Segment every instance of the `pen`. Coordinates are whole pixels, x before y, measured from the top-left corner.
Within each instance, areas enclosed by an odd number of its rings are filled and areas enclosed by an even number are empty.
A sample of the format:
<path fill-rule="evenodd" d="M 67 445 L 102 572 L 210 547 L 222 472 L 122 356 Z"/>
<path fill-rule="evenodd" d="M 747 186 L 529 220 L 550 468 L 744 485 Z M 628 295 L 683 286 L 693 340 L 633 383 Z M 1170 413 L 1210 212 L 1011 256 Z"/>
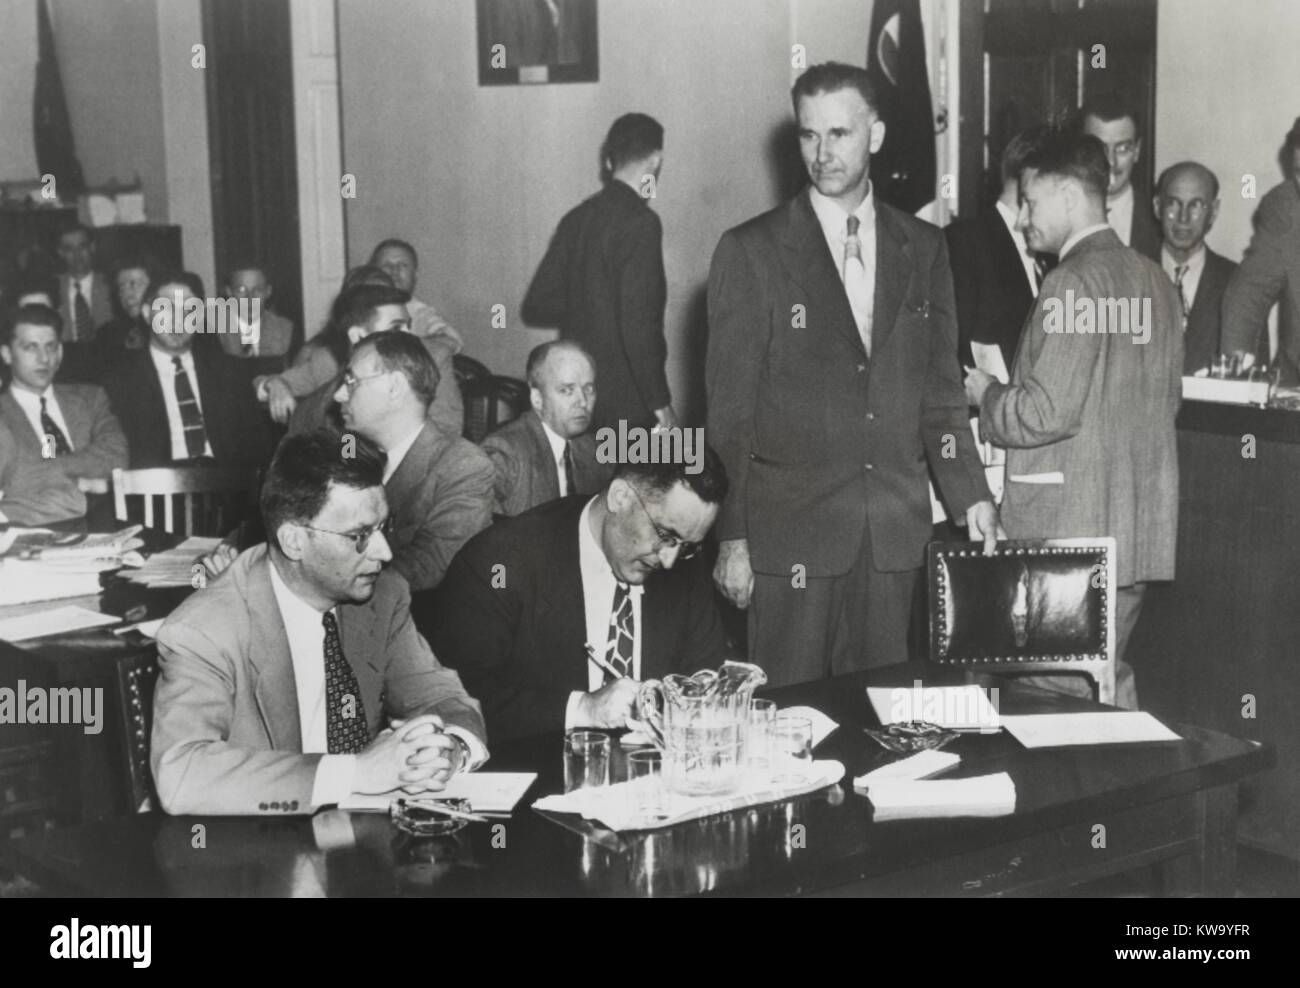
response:
<path fill-rule="evenodd" d="M 626 678 L 620 673 L 606 660 L 599 656 L 594 648 L 590 643 L 586 643 L 585 647 L 588 658 L 601 669 L 616 679 Z"/>
<path fill-rule="evenodd" d="M 441 814 L 455 818 L 475 822 L 489 822 L 489 818 L 478 814 L 452 809 L 434 801 L 415 799 L 401 799 L 398 804 L 422 810 Z"/>

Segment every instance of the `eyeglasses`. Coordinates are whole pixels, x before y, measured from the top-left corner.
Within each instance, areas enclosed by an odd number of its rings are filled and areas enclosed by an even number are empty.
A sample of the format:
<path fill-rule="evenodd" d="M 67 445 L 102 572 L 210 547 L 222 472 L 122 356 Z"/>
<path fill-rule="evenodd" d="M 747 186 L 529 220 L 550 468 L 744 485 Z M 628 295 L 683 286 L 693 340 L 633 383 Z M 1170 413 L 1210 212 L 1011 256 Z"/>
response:
<path fill-rule="evenodd" d="M 1195 199 L 1185 203 L 1176 199 L 1167 199 L 1162 203 L 1162 215 L 1171 220 L 1178 220 L 1184 212 L 1187 219 L 1193 222 L 1198 221 L 1204 217 L 1210 208 L 1208 203 L 1200 199 Z"/>
<path fill-rule="evenodd" d="M 661 553 L 666 549 L 675 549 L 677 553 L 677 560 L 687 560 L 698 554 L 702 547 L 702 543 L 686 541 L 661 527 L 650 514 L 643 500 L 633 485 L 629 483 L 628 487 L 632 492 L 655 531 L 657 540 L 653 551 L 657 554 Z"/>
<path fill-rule="evenodd" d="M 1108 152 L 1113 154 L 1117 157 L 1128 157 L 1134 155 L 1136 148 L 1136 141 L 1123 141 L 1107 147 Z"/>
<path fill-rule="evenodd" d="M 385 376 L 391 372 L 387 371 L 382 371 L 378 373 L 359 377 L 349 371 L 344 374 L 342 381 L 342 385 L 346 390 L 349 396 L 353 394 L 358 386 L 363 381 Z"/>
<path fill-rule="evenodd" d="M 390 515 L 380 526 L 368 526 L 359 530 L 343 532 L 325 529 L 310 525 L 302 525 L 310 530 L 347 538 L 353 540 L 357 553 L 362 554 L 366 551 L 373 536 L 377 532 L 383 535 L 385 541 L 391 542 L 396 520 Z"/>

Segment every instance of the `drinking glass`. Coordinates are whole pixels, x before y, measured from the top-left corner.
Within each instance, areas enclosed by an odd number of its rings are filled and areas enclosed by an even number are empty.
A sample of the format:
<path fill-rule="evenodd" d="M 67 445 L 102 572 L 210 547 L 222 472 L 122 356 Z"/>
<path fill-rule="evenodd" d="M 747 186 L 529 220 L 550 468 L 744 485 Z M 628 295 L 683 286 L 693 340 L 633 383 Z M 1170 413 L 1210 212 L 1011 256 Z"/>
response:
<path fill-rule="evenodd" d="M 651 749 L 630 752 L 627 756 L 630 810 L 639 818 L 663 819 L 668 815 L 667 794 L 663 784 L 663 763 L 661 751 Z"/>
<path fill-rule="evenodd" d="M 776 702 L 768 699 L 754 699 L 750 701 L 746 748 L 747 771 L 755 781 L 768 780 L 772 773 L 772 754 L 773 734 L 778 714 Z"/>
<path fill-rule="evenodd" d="M 608 734 L 596 731 L 577 730 L 567 733 L 564 742 L 564 789 L 566 793 L 581 789 L 608 786 L 610 779 L 611 742 Z"/>
<path fill-rule="evenodd" d="M 812 726 L 809 718 L 778 714 L 773 729 L 772 757 L 774 764 L 774 781 L 788 783 L 809 776 L 812 766 Z"/>

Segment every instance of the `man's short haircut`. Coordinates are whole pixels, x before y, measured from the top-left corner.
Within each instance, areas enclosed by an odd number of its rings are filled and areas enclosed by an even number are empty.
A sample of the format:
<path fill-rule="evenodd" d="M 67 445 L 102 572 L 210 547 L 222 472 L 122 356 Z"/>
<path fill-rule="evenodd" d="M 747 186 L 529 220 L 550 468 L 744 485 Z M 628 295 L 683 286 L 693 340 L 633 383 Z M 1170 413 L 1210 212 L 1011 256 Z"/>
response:
<path fill-rule="evenodd" d="M 1048 124 L 1037 124 L 1029 127 L 1015 134 L 1003 149 L 1000 160 L 1000 171 L 1003 184 L 1012 181 L 1017 181 L 1024 166 L 1025 159 L 1051 135 L 1052 129 Z"/>
<path fill-rule="evenodd" d="M 127 254 L 121 256 L 114 261 L 111 268 L 111 275 L 114 283 L 122 272 L 130 270 L 143 270 L 151 281 L 155 273 L 160 266 L 155 258 L 147 254 Z"/>
<path fill-rule="evenodd" d="M 526 370 L 526 379 L 530 388 L 541 388 L 541 370 L 550 354 L 559 350 L 566 350 L 577 353 L 585 357 L 594 371 L 595 362 L 591 355 L 576 342 L 569 340 L 554 340 L 536 346 L 531 350 L 527 359 Z"/>
<path fill-rule="evenodd" d="M 59 283 L 56 275 L 48 274 L 38 270 L 20 275 L 13 283 L 11 289 L 5 296 L 9 306 L 13 307 L 22 296 L 31 294 L 40 293 L 47 295 L 52 302 L 57 302 L 59 298 Z"/>
<path fill-rule="evenodd" d="M 92 244 L 96 242 L 96 234 L 92 228 L 78 221 L 73 221 L 62 226 L 59 230 L 57 241 L 61 242 L 63 237 L 71 233 L 80 232 L 84 232 L 87 236 L 88 240 Z"/>
<path fill-rule="evenodd" d="M 1217 199 L 1219 194 L 1219 183 L 1216 175 L 1210 169 L 1198 162 L 1188 160 L 1177 163 L 1168 167 L 1161 172 L 1156 184 L 1157 195 L 1164 196 L 1166 185 L 1180 171 L 1188 170 L 1196 172 L 1208 178 L 1212 189 L 1211 200 Z"/>
<path fill-rule="evenodd" d="M 260 508 L 268 540 L 278 545 L 277 532 L 280 525 L 288 522 L 309 523 L 320 513 L 328 498 L 331 484 L 362 490 L 382 486 L 385 456 L 376 444 L 358 433 L 349 434 L 355 445 L 349 444 L 346 457 L 342 438 L 327 428 L 287 436 L 280 444 L 269 467 L 260 497 Z"/>
<path fill-rule="evenodd" d="M 1142 136 L 1142 121 L 1136 108 L 1132 103 L 1119 93 L 1114 91 L 1101 91 L 1087 97 L 1075 116 L 1073 129 L 1082 134 L 1087 116 L 1092 116 L 1105 123 L 1113 122 L 1127 118 L 1133 122 L 1138 139 Z"/>
<path fill-rule="evenodd" d="M 386 286 L 391 288 L 395 286 L 391 277 L 384 269 L 372 264 L 365 264 L 354 267 L 347 272 L 340 288 L 340 295 L 344 292 L 359 285 L 379 285 Z"/>
<path fill-rule="evenodd" d="M 377 259 L 384 250 L 390 248 L 399 248 L 407 252 L 411 257 L 414 267 L 418 269 L 419 264 L 418 255 L 414 247 L 407 241 L 397 238 L 388 238 L 381 241 L 374 249 L 370 257 L 370 265 L 377 266 Z"/>
<path fill-rule="evenodd" d="M 690 473 L 687 469 L 690 464 L 684 462 L 674 463 L 620 463 L 615 470 L 614 479 L 622 479 L 631 483 L 644 495 L 655 496 L 666 494 L 678 483 L 684 484 L 706 504 L 720 505 L 726 497 L 729 485 L 725 467 L 716 452 L 705 444 L 702 467 L 698 473 Z"/>
<path fill-rule="evenodd" d="M 205 298 L 206 294 L 202 280 L 198 275 L 192 272 L 172 269 L 155 272 L 152 277 L 145 298 L 146 303 L 150 303 L 159 297 L 160 292 L 168 285 L 185 285 L 194 296 L 201 299 Z"/>
<path fill-rule="evenodd" d="M 324 328 L 311 342 L 315 345 L 327 348 L 334 356 L 340 368 L 346 364 L 352 345 L 348 337 L 348 329 L 366 324 L 379 306 L 387 305 L 405 305 L 410 299 L 409 294 L 392 286 L 391 281 L 387 284 L 375 284 L 364 282 L 345 289 L 336 298 L 331 308 L 330 317 Z"/>
<path fill-rule="evenodd" d="M 225 269 L 223 286 L 229 286 L 233 284 L 234 276 L 240 271 L 258 271 L 270 283 L 271 279 L 268 267 L 254 258 L 237 258 Z"/>
<path fill-rule="evenodd" d="M 664 149 L 664 129 L 658 121 L 646 114 L 634 112 L 621 115 L 611 126 L 602 147 L 602 161 L 608 162 L 610 171 L 617 170 L 627 164 L 642 160 L 655 152 Z"/>
<path fill-rule="evenodd" d="M 857 90 L 873 114 L 878 116 L 880 111 L 879 98 L 874 85 L 865 69 L 859 67 L 837 62 L 826 62 L 809 67 L 794 83 L 791 90 L 792 105 L 797 118 L 800 98 L 836 92 L 848 88 Z"/>
<path fill-rule="evenodd" d="M 57 340 L 62 338 L 63 322 L 61 314 L 54 308 L 41 304 L 30 304 L 19 307 L 13 307 L 7 310 L 0 326 L 0 344 L 11 345 L 15 337 L 17 325 L 22 324 L 51 327 L 54 331 Z"/>
<path fill-rule="evenodd" d="M 1041 175 L 1051 175 L 1058 178 L 1072 178 L 1080 182 L 1086 192 L 1105 201 L 1109 179 L 1109 165 L 1104 144 L 1094 136 L 1064 131 L 1052 134 L 1027 156 L 1023 165 L 1024 169 L 1031 169 Z"/>
<path fill-rule="evenodd" d="M 426 407 L 433 402 L 440 380 L 440 373 L 432 357 L 421 340 L 412 334 L 400 331 L 392 330 L 372 334 L 359 342 L 354 350 L 354 355 L 364 347 L 371 347 L 387 371 L 399 372 L 404 376 L 414 393 L 420 397 Z"/>

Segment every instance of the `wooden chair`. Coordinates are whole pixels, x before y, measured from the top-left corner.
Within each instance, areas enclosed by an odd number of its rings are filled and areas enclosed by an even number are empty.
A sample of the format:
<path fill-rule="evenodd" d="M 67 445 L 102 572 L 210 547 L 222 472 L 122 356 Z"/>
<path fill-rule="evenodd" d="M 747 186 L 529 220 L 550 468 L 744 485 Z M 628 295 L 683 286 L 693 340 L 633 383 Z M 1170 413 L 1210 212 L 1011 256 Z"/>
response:
<path fill-rule="evenodd" d="M 471 382 L 462 389 L 465 419 L 463 436 L 473 442 L 478 443 L 494 429 L 511 421 L 523 414 L 529 408 L 529 390 L 526 383 L 517 379 L 498 376 L 491 376 L 485 379 Z"/>
<path fill-rule="evenodd" d="M 163 530 L 170 533 L 176 531 L 175 499 L 180 496 L 182 503 L 185 535 L 223 535 L 236 525 L 257 501 L 259 485 L 259 472 L 255 470 L 199 466 L 185 466 L 113 471 L 114 510 L 116 519 L 123 522 L 131 520 L 127 502 L 127 496 L 143 496 L 143 523 L 148 527 L 155 527 L 154 497 L 163 498 Z M 203 519 L 201 524 L 196 523 L 196 517 Z"/>
<path fill-rule="evenodd" d="M 156 653 L 149 650 L 118 659 L 116 663 L 116 677 L 117 699 L 123 727 L 121 751 L 123 759 L 129 806 L 133 812 L 146 812 L 158 807 L 150 766 L 150 743 L 152 720 L 153 697 L 159 670 Z"/>
<path fill-rule="evenodd" d="M 484 364 L 470 357 L 456 353 L 453 357 L 453 369 L 458 384 L 462 389 L 468 384 L 472 382 L 486 379 L 492 376 L 490 371 Z"/>
<path fill-rule="evenodd" d="M 940 664 L 973 667 L 988 673 L 1084 673 L 1096 684 L 1099 703 L 1115 703 L 1114 625 L 1115 621 L 1115 539 L 1114 538 L 999 542 L 995 555 L 984 557 L 981 543 L 931 543 L 927 552 L 930 613 L 930 661 Z"/>

